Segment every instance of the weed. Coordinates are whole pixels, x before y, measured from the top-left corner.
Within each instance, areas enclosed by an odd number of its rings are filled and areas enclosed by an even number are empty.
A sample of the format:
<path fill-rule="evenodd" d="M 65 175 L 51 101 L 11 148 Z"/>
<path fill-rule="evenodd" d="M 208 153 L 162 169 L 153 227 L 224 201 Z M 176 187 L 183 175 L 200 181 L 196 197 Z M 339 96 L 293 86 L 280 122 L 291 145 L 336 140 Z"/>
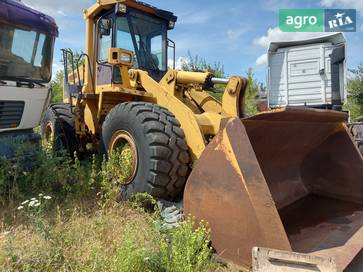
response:
<path fill-rule="evenodd" d="M 148 213 L 154 213 L 155 216 L 158 217 L 160 216 L 160 205 L 158 201 L 150 195 L 146 193 L 138 193 L 133 195 L 129 202 L 132 208 L 136 209 L 140 209 Z"/>
<path fill-rule="evenodd" d="M 140 231 L 140 227 L 132 223 L 128 223 L 124 229 L 122 242 L 113 260 L 112 271 L 127 271 L 131 272 L 146 271 L 165 271 L 162 266 L 158 244 L 161 238 L 159 233 L 152 227 L 144 228 L 142 232 Z"/>
<path fill-rule="evenodd" d="M 212 249 L 210 246 L 210 230 L 205 222 L 201 222 L 197 225 L 192 217 L 188 217 L 180 226 L 174 229 L 168 234 L 165 237 L 161 244 L 161 249 L 162 261 L 166 271 L 181 272 L 195 272 L 210 271 L 216 267 L 216 264 L 211 260 L 212 256 Z"/>

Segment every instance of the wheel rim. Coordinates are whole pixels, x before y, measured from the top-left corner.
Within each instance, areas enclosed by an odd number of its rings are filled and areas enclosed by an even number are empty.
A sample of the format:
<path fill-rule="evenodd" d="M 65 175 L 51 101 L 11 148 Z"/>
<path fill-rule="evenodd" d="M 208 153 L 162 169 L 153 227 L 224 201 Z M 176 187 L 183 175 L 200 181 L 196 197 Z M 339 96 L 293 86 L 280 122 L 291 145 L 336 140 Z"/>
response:
<path fill-rule="evenodd" d="M 120 130 L 113 134 L 108 149 L 109 153 L 111 157 L 116 153 L 117 157 L 116 160 L 122 170 L 121 174 L 122 178 L 121 183 L 125 185 L 130 184 L 136 176 L 138 164 L 138 155 L 135 141 L 133 137 L 132 137 L 130 133 L 124 130 Z"/>

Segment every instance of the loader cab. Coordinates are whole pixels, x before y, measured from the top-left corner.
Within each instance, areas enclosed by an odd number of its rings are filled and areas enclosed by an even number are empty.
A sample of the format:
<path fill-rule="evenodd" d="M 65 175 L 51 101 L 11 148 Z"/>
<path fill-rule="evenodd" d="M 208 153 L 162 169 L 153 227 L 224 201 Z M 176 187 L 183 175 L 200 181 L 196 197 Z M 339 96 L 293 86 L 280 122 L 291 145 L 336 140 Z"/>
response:
<path fill-rule="evenodd" d="M 148 12 L 129 6 L 117 4 L 114 10 L 103 12 L 96 21 L 97 68 L 96 84 L 99 85 L 109 84 L 110 77 L 113 83 L 121 83 L 122 79 L 119 67 L 115 66 L 110 66 L 108 62 L 109 48 L 120 48 L 134 52 L 133 68 L 146 71 L 151 75 L 154 80 L 159 81 L 165 74 L 168 68 L 167 66 L 169 41 L 167 35 L 167 31 L 173 28 L 176 20 L 175 16 L 168 12 L 156 10 L 160 12 Z"/>

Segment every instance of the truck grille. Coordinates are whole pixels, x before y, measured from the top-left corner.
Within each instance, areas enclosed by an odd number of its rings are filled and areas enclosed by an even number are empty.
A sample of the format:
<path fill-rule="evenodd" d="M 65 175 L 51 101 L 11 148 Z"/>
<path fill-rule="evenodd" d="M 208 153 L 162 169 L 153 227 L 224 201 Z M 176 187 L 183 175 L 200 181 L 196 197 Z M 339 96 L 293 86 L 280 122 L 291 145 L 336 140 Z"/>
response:
<path fill-rule="evenodd" d="M 18 127 L 21 121 L 24 109 L 24 102 L 22 101 L 0 101 L 0 129 L 13 128 L 14 128 Z"/>

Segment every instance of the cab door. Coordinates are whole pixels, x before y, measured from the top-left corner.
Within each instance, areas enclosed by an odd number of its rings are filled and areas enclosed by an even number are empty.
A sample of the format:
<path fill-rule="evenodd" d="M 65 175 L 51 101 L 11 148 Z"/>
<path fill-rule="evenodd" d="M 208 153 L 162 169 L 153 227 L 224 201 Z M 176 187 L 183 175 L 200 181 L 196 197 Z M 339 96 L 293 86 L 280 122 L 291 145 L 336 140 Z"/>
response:
<path fill-rule="evenodd" d="M 108 64 L 108 53 L 113 44 L 113 18 L 110 14 L 110 16 L 102 18 L 98 21 L 97 32 L 98 33 L 97 40 L 97 53 L 96 76 L 96 84 L 98 92 L 104 89 L 111 87 L 112 79 L 112 70 L 113 70 L 112 66 Z"/>

